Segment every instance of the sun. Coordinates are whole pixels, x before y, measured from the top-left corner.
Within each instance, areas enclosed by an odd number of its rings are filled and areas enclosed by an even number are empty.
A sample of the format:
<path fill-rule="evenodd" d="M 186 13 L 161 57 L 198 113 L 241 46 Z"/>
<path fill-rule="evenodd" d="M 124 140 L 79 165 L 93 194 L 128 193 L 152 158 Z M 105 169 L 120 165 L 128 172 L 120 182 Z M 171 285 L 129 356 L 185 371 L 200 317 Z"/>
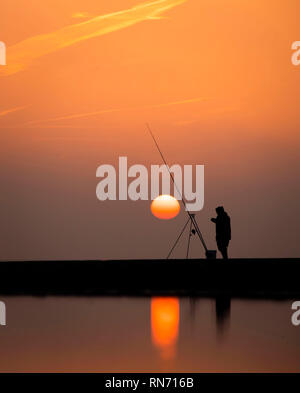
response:
<path fill-rule="evenodd" d="M 151 206 L 151 211 L 154 216 L 160 219 L 162 219 L 166 220 L 171 219 L 175 217 L 179 214 L 180 211 L 180 207 L 179 203 L 177 199 L 169 195 L 160 195 L 152 201 Z"/>

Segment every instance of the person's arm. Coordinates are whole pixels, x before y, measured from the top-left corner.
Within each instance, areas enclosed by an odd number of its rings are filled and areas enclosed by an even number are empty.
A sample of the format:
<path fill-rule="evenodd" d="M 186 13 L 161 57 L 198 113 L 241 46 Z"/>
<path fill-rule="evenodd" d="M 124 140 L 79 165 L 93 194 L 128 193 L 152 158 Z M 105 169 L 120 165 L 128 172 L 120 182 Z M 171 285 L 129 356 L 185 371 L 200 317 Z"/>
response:
<path fill-rule="evenodd" d="M 215 223 L 216 223 L 216 218 L 211 218 L 211 221 Z"/>

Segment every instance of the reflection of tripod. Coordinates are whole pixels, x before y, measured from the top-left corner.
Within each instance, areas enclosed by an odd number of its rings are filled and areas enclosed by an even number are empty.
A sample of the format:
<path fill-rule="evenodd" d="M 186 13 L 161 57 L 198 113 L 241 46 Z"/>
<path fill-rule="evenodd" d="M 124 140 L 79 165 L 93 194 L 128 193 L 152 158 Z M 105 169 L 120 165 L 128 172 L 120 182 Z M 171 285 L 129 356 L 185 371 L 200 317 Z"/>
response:
<path fill-rule="evenodd" d="M 191 237 L 195 235 L 197 233 L 206 253 L 206 258 L 211 259 L 215 259 L 216 257 L 216 251 L 212 250 L 208 250 L 205 243 L 195 218 L 195 214 L 193 214 L 189 213 L 189 217 L 183 228 L 171 249 L 167 256 L 167 260 L 170 257 L 173 251 L 177 245 L 185 230 L 189 223 L 190 223 L 189 230 L 186 257 L 187 260 L 189 258 L 189 254 Z"/>

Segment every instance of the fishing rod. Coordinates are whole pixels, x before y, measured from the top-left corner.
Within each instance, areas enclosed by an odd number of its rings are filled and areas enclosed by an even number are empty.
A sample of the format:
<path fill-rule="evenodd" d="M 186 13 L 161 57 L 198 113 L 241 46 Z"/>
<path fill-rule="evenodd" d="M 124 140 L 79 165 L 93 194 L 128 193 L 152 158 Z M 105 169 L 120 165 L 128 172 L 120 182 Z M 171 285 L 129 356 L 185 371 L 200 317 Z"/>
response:
<path fill-rule="evenodd" d="M 187 209 L 186 206 L 186 201 L 185 201 L 183 196 L 176 183 L 173 175 L 171 171 L 157 142 L 148 123 L 146 123 L 146 126 L 153 140 L 162 159 L 165 165 L 166 166 L 173 183 L 180 197 L 184 207 L 189 217 L 189 218 L 193 224 L 197 234 L 205 250 L 205 251 L 207 255 L 208 250 L 201 232 L 197 222 L 195 218 L 195 215 L 190 213 Z"/>

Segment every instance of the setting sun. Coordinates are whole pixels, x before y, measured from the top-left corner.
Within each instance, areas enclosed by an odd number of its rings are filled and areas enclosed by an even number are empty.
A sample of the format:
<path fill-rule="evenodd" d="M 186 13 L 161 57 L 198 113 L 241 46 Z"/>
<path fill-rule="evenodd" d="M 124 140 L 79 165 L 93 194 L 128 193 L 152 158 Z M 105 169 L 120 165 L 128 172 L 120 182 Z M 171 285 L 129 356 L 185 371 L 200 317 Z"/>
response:
<path fill-rule="evenodd" d="M 160 219 L 164 219 L 166 220 L 171 219 L 177 216 L 180 210 L 180 206 L 178 200 L 173 197 L 169 195 L 160 195 L 152 201 L 151 206 L 151 211 L 154 216 Z"/>

